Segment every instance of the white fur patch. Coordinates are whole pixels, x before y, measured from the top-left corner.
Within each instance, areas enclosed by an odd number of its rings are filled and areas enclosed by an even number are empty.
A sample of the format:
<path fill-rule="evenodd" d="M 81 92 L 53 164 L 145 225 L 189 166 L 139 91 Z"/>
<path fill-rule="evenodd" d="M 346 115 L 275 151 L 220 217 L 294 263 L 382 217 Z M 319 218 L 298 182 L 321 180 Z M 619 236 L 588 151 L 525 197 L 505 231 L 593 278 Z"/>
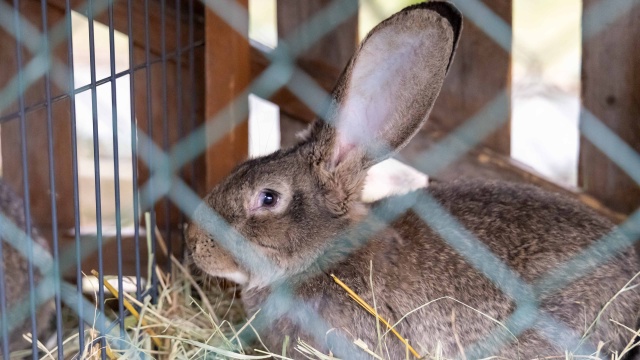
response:
<path fill-rule="evenodd" d="M 244 273 L 239 271 L 236 271 L 232 272 L 228 272 L 224 273 L 216 274 L 216 276 L 221 277 L 234 282 L 240 285 L 244 285 L 247 283 L 248 279 L 247 275 Z"/>
<path fill-rule="evenodd" d="M 371 203 L 393 195 L 401 195 L 428 186 L 428 176 L 413 168 L 395 159 L 388 159 L 371 167 L 368 171 L 367 176 L 361 197 L 362 201 Z"/>

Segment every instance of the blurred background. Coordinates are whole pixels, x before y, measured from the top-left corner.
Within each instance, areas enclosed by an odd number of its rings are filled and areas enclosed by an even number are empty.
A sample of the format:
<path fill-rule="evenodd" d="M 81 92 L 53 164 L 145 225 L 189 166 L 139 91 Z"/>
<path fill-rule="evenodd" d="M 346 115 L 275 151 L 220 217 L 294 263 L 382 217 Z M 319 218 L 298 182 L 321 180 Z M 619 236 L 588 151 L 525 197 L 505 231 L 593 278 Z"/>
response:
<path fill-rule="evenodd" d="M 511 81 L 512 121 L 511 156 L 555 181 L 572 186 L 577 185 L 578 135 L 581 40 L 580 33 L 582 4 L 581 0 L 513 0 L 512 77 Z M 250 38 L 271 47 L 277 46 L 276 0 L 250 0 Z M 366 35 L 370 29 L 387 17 L 405 7 L 420 2 L 413 0 L 362 0 L 359 15 L 359 37 Z"/>
<path fill-rule="evenodd" d="M 578 131 L 581 41 L 580 36 L 581 0 L 513 0 L 512 76 L 511 83 L 511 156 L 552 180 L 574 187 L 577 183 Z M 76 99 L 78 147 L 80 178 L 81 221 L 84 228 L 92 229 L 95 224 L 95 190 L 91 92 L 82 92 Z M 279 113 L 277 106 L 253 95 L 250 99 L 249 154 L 253 156 L 269 153 L 281 147 Z M 99 131 L 100 169 L 103 197 L 113 199 L 113 138 L 111 122 L 111 96 L 110 83 L 97 86 L 97 102 Z M 277 47 L 276 0 L 249 0 L 249 35 L 252 40 L 270 48 Z M 88 21 L 86 17 L 74 11 L 72 15 L 73 21 L 74 71 L 76 88 L 90 84 L 90 66 Z M 414 0 L 360 0 L 358 34 L 361 39 L 377 23 L 406 6 L 419 2 Z M 122 76 L 117 81 L 119 137 L 126 140 L 130 137 L 130 101 L 129 76 Z M 121 167 L 123 226 L 133 224 L 131 186 L 132 176 L 130 167 Z M 116 31 L 115 47 L 116 73 L 128 67 L 129 52 L 127 35 Z M 108 76 L 110 56 L 108 46 L 97 46 L 95 55 L 97 80 Z M 95 44 L 108 44 L 109 34 L 107 25 L 94 21 Z M 111 202 L 104 202 L 103 209 L 104 226 L 108 228 L 115 226 L 115 209 Z M 123 163 L 131 163 L 131 150 L 128 142 L 120 142 L 119 157 Z"/>

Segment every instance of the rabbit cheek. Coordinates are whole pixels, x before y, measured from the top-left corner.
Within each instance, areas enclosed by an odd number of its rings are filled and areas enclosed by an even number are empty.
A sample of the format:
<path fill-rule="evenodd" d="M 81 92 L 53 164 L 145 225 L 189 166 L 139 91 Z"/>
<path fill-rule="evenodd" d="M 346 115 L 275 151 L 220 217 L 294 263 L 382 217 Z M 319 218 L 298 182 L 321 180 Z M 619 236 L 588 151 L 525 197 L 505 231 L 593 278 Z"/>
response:
<path fill-rule="evenodd" d="M 290 252 L 289 245 L 287 241 L 287 229 L 290 228 L 288 224 L 284 223 L 282 218 L 274 216 L 255 216 L 248 219 L 245 224 L 245 228 L 242 232 L 252 243 L 257 244 L 266 255 L 273 255 L 286 254 Z"/>
<path fill-rule="evenodd" d="M 210 243 L 200 243 L 196 244 L 193 254 L 194 261 L 199 268 L 210 275 L 227 279 L 242 285 L 246 284 L 248 277 L 245 271 L 240 268 L 235 261 L 232 256 L 225 251 L 221 249 L 211 241 Z"/>
<path fill-rule="evenodd" d="M 201 229 L 196 224 L 190 224 L 187 229 L 186 238 L 187 244 L 193 260 L 198 267 L 209 275 L 228 279 L 242 285 L 246 283 L 248 279 L 246 272 L 240 267 L 229 253 L 223 249 Z"/>

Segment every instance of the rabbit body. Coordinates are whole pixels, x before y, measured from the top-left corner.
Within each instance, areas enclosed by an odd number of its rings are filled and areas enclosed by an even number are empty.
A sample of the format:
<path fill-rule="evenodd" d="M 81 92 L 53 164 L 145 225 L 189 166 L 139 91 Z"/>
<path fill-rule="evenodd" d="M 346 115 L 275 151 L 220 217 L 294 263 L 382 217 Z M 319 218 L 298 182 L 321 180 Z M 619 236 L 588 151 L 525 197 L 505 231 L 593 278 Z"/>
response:
<path fill-rule="evenodd" d="M 330 336 L 355 336 L 374 348 L 378 343 L 375 319 L 346 295 L 328 274 L 334 274 L 370 304 L 375 304 L 380 315 L 394 325 L 405 314 L 411 313 L 396 326 L 397 331 L 409 340 L 421 355 L 432 354 L 440 347 L 445 358 L 460 358 L 460 351 L 466 348 L 466 355 L 485 356 L 497 355 L 510 359 L 528 359 L 563 354 L 567 348 L 577 354 L 591 355 L 600 341 L 606 344 L 602 353 L 623 349 L 631 337 L 626 330 L 610 321 L 615 320 L 631 328 L 637 327 L 635 314 L 640 313 L 640 293 L 637 289 L 623 292 L 604 311 L 594 329 L 587 334 L 587 329 L 606 305 L 640 269 L 632 247 L 602 264 L 592 264 L 609 255 L 604 251 L 589 261 L 593 267 L 586 274 L 556 290 L 543 291 L 538 297 L 541 312 L 562 325 L 557 329 L 544 329 L 552 324 L 536 320 L 538 314 L 533 310 L 518 322 L 534 321 L 530 328 L 516 338 L 503 332 L 500 336 L 490 332 L 501 330 L 496 321 L 504 323 L 516 308 L 516 303 L 432 229 L 412 210 L 393 221 L 391 227 L 374 234 L 365 245 L 339 261 L 324 268 L 313 269 L 314 276 L 303 275 L 288 281 L 295 296 L 313 309 L 336 332 L 313 342 L 312 317 L 293 320 L 283 317 L 264 333 L 262 340 L 273 350 L 280 348 L 284 335 L 303 339 L 326 351 L 341 344 Z M 466 181 L 432 186 L 426 191 L 462 225 L 526 283 L 533 284 L 610 232 L 613 225 L 574 201 L 530 186 L 499 182 Z M 243 299 L 249 314 L 265 311 L 265 299 L 274 292 L 272 288 L 244 290 Z M 405 345 L 388 333 L 382 342 L 391 359 L 404 358 Z M 373 206 L 380 210 L 394 201 L 386 200 Z M 445 232 L 458 232 L 456 227 L 439 229 Z M 578 342 L 584 335 L 588 335 L 583 345 Z M 415 193 L 403 196 L 410 199 Z M 345 249 L 333 248 L 337 253 Z"/>
<path fill-rule="evenodd" d="M 300 338 L 318 348 L 345 359 L 370 357 L 352 343 L 361 338 L 372 349 L 378 349 L 377 320 L 348 297 L 329 275 L 333 273 L 392 323 L 399 321 L 397 329 L 423 356 L 440 350 L 446 358 L 501 355 L 509 359 L 564 355 L 565 350 L 581 354 L 593 354 L 600 341 L 605 342 L 603 353 L 622 350 L 630 333 L 608 320 L 612 319 L 635 329 L 640 308 L 640 293 L 636 287 L 621 293 L 611 304 L 607 304 L 640 269 L 633 248 L 624 245 L 609 259 L 607 250 L 592 246 L 614 226 L 572 200 L 528 186 L 503 183 L 464 181 L 436 186 L 366 205 L 360 197 L 368 168 L 402 148 L 422 126 L 436 98 L 453 57 L 462 24 L 460 13 L 449 3 L 434 1 L 412 6 L 387 19 L 371 31 L 346 68 L 333 93 L 331 106 L 324 118 L 314 123 L 297 146 L 245 162 L 210 192 L 194 213 L 186 234 L 187 245 L 196 265 L 210 275 L 227 278 L 242 285 L 242 300 L 250 314 L 260 310 L 253 324 L 270 350 L 278 353 L 285 336 Z M 406 346 L 389 334 L 383 336 L 379 353 L 391 359 L 405 359 Z M 587 250 L 586 260 L 555 275 L 564 264 Z M 613 236 L 612 243 L 629 245 L 625 238 Z M 606 306 L 595 327 L 588 328 Z M 301 354 L 286 352 L 297 359 Z"/>

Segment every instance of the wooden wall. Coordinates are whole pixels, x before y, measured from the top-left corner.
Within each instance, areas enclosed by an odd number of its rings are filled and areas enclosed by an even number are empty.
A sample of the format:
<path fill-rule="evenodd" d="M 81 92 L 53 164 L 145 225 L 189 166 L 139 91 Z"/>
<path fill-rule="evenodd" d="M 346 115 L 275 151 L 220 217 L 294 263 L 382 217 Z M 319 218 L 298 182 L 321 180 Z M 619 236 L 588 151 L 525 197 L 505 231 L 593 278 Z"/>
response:
<path fill-rule="evenodd" d="M 42 107 L 26 114 L 26 154 L 30 187 L 30 203 L 34 224 L 41 226 L 51 226 L 51 209 L 48 153 L 47 148 L 47 109 Z M 71 179 L 70 118 L 70 106 L 69 99 L 52 103 L 51 108 L 57 201 L 65 204 L 74 197 Z M 20 120 L 15 118 L 1 124 L 1 132 L 3 179 L 15 189 L 19 194 L 23 194 L 22 145 L 20 131 Z M 16 41 L 14 35 L 0 28 L 0 57 L 3 69 L 0 73 L 0 88 L 3 92 L 18 73 L 18 67 L 16 55 Z M 30 82 L 25 74 L 23 80 L 30 83 L 23 94 L 24 104 L 27 109 L 45 100 L 45 87 L 44 76 Z M 29 19 L 33 26 L 42 32 L 42 19 L 40 3 L 33 1 L 21 2 L 20 11 L 24 18 Z M 73 207 L 61 206 L 60 203 L 57 207 L 58 223 L 62 226 L 73 226 L 74 220 Z M 67 52 L 66 41 L 51 49 L 52 55 L 59 64 L 67 64 Z M 64 17 L 64 11 L 56 8 L 48 8 L 47 15 L 48 24 L 58 24 Z M 39 49 L 39 43 L 36 47 L 22 46 L 22 70 L 34 55 L 34 51 Z M 51 96 L 55 97 L 68 92 L 67 83 L 51 82 Z M 0 115 L 6 115 L 18 111 L 18 97 L 3 110 Z M 56 74 L 58 79 L 67 81 L 66 72 Z M 29 37 L 23 31 L 23 42 L 38 40 Z"/>
<path fill-rule="evenodd" d="M 248 16 L 237 23 L 242 27 L 234 29 L 214 11 L 206 10 L 205 44 L 206 78 L 206 126 L 210 129 L 222 130 L 226 133 L 222 138 L 208 147 L 205 154 L 206 174 L 206 187 L 211 188 L 227 175 L 239 163 L 247 159 L 248 153 L 248 95 L 246 91 L 250 81 L 250 47 L 248 39 Z M 248 0 L 234 0 L 244 10 L 248 10 Z M 217 135 L 208 130 L 208 138 Z"/>
<path fill-rule="evenodd" d="M 184 52 L 180 59 L 169 57 L 163 64 L 161 57 L 163 47 L 169 55 L 174 53 L 179 45 L 182 49 L 189 45 L 189 26 L 186 6 L 176 9 L 173 2 L 167 2 L 164 11 L 164 42 L 162 38 L 161 2 L 149 1 L 148 35 L 150 88 L 146 88 L 147 72 L 145 68 L 135 71 L 134 107 L 139 130 L 148 135 L 161 147 L 168 149 L 190 131 L 189 120 L 192 104 L 197 126 L 204 122 L 204 46 L 194 51 L 196 82 L 192 84 L 190 80 L 188 54 Z M 57 209 L 59 235 L 62 248 L 73 245 L 74 240 L 69 231 L 74 228 L 70 100 L 66 98 L 51 104 L 53 130 Z M 27 148 L 27 160 L 29 172 L 30 206 L 34 224 L 51 240 L 51 209 L 47 147 L 46 106 L 26 114 Z M 20 133 L 18 118 L 3 122 L 1 130 L 3 178 L 19 192 L 23 194 Z M 133 29 L 128 28 L 128 2 L 114 2 L 114 29 L 131 36 L 134 47 L 134 65 L 143 65 L 147 62 L 146 53 L 145 9 L 143 2 L 133 1 L 132 6 Z M 180 250 L 182 214 L 170 202 L 160 201 L 155 207 L 158 226 L 174 244 L 174 250 Z M 15 37 L 0 28 L 0 58 L 6 71 L 0 72 L 0 89 L 4 89 L 17 72 Z M 61 66 L 54 71 L 55 75 L 64 81 L 62 87 L 58 81 L 52 83 L 52 97 L 68 94 L 68 74 L 64 70 L 68 64 L 66 39 L 52 49 L 53 55 Z M 64 20 L 66 2 L 62 0 L 47 0 L 47 13 L 49 29 L 59 26 Z M 195 172 L 182 171 L 183 178 L 202 195 L 206 190 L 202 164 L 204 157 L 196 160 Z M 20 10 L 23 17 L 42 30 L 41 5 L 39 1 L 22 1 Z M 135 262 L 133 237 L 124 234 L 122 255 L 125 275 L 134 275 Z M 38 78 L 24 94 L 26 108 L 46 101 L 43 78 Z M 104 271 L 109 274 L 116 274 L 116 245 L 110 235 L 105 235 L 103 253 L 106 260 Z M 202 43 L 204 39 L 204 18 L 202 4 L 195 0 L 193 41 Z M 108 181 L 102 189 L 104 205 L 113 202 L 113 184 Z M 144 161 L 138 161 L 139 186 L 144 184 L 150 176 Z M 95 252 L 82 264 L 85 272 L 96 267 L 97 258 Z M 71 0 L 71 8 L 84 13 L 85 0 Z M 34 50 L 24 46 L 22 67 L 33 57 Z M 108 13 L 103 11 L 95 15 L 95 20 L 108 25 Z M 90 237 L 82 240 L 84 250 L 95 248 L 94 240 Z M 19 109 L 15 100 L 0 115 L 11 114 Z M 140 252 L 146 264 L 146 241 L 142 234 Z M 180 85 L 183 95 L 178 105 L 177 89 Z M 178 119 L 183 119 L 186 126 L 179 130 Z M 95 8 L 105 8 L 103 3 L 96 1 Z M 121 163 L 120 167 L 130 167 L 132 163 Z M 130 195 L 130 188 L 120 193 Z M 166 94 L 162 90 L 165 83 L 168 89 Z M 163 129 L 165 122 L 167 126 L 166 138 Z M 118 139 L 125 144 L 131 139 Z M 96 47 L 104 47 L 108 44 L 96 44 Z M 24 39 L 33 41 L 34 37 Z M 93 194 L 82 194 L 86 197 Z"/>
<path fill-rule="evenodd" d="M 640 6 L 636 1 L 636 5 L 625 11 L 594 35 L 584 39 L 582 59 L 582 89 L 581 93 L 583 106 L 636 152 L 636 158 L 640 151 Z M 589 140 L 583 136 L 580 143 L 579 174 L 580 186 L 588 193 L 599 199 L 611 209 L 628 214 L 640 208 L 640 185 Z M 597 16 L 583 17 L 583 28 L 595 27 L 601 19 Z M 583 5 L 586 13 L 591 6 L 599 5 L 601 1 L 591 0 L 584 0 Z M 586 124 L 588 115 L 583 111 L 582 125 Z M 616 155 L 624 155 L 621 151 Z"/>
<path fill-rule="evenodd" d="M 507 99 L 496 112 L 504 116 L 504 124 L 480 144 L 500 154 L 510 155 L 510 103 L 511 55 L 509 51 L 498 44 L 483 31 L 480 27 L 467 17 L 464 22 L 459 44 L 454 61 L 444 83 L 443 87 L 430 116 L 428 126 L 443 132 L 449 132 L 461 125 L 488 105 L 502 92 L 506 91 Z M 510 27 L 512 23 L 512 0 L 482 0 L 488 9 L 496 13 Z"/>

